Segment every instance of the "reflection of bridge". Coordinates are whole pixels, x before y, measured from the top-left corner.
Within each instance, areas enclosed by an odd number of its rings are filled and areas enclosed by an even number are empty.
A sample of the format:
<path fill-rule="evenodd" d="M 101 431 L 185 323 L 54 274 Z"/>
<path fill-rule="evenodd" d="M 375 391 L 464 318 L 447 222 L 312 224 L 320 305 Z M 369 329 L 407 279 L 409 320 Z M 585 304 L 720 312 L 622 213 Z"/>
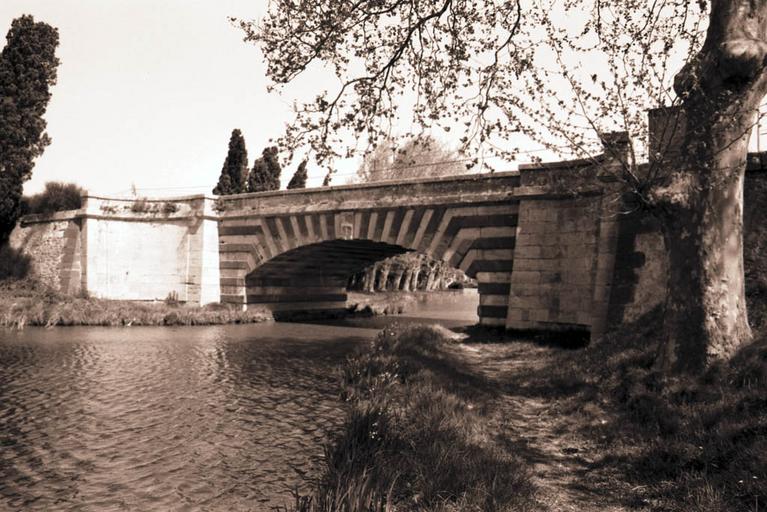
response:
<path fill-rule="evenodd" d="M 612 185 L 600 177 L 612 164 L 604 159 L 523 168 L 519 173 L 501 173 L 229 196 L 216 199 L 200 196 L 139 201 L 88 197 L 83 210 L 59 213 L 47 218 L 26 217 L 14 234 L 14 243 L 35 254 L 37 272 L 55 286 L 70 293 L 85 288 L 94 296 L 135 300 L 163 299 L 171 292 L 184 302 L 204 303 L 220 301 L 237 304 L 266 306 L 276 311 L 319 310 L 343 308 L 347 278 L 377 260 L 408 251 L 418 251 L 459 268 L 478 280 L 480 297 L 480 323 L 522 329 L 588 329 L 601 334 L 607 314 L 618 227 L 610 210 L 616 202 L 604 200 Z"/>

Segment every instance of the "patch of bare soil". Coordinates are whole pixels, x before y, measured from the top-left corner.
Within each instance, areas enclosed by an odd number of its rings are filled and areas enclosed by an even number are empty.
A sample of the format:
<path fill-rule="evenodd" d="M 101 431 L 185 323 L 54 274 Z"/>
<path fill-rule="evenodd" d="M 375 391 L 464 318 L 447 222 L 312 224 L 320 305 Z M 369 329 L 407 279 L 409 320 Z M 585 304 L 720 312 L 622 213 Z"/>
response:
<path fill-rule="evenodd" d="M 586 400 L 582 382 L 571 378 L 571 374 L 563 367 L 572 356 L 572 351 L 530 342 L 516 341 L 509 343 L 486 343 L 464 345 L 467 356 L 476 371 L 497 387 L 498 391 L 485 405 L 491 409 L 491 430 L 497 433 L 499 445 L 524 458 L 531 468 L 535 483 L 539 490 L 538 499 L 545 510 L 560 512 L 576 511 L 580 512 L 601 511 L 612 512 L 643 509 L 642 503 L 631 503 L 632 490 L 630 485 L 621 479 L 621 473 L 612 464 L 606 463 L 600 455 L 599 440 L 609 422 L 594 393 L 594 401 Z"/>

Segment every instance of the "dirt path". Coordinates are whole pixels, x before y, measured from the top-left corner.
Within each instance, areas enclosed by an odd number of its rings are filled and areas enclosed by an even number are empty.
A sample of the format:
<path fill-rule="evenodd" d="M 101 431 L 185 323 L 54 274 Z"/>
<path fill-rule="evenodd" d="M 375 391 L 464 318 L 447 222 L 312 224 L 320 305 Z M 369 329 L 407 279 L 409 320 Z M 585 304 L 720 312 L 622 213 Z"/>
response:
<path fill-rule="evenodd" d="M 508 344 L 485 344 L 465 345 L 466 351 L 478 371 L 503 390 L 487 404 L 491 409 L 491 429 L 498 433 L 500 445 L 521 456 L 528 462 L 533 474 L 533 479 L 540 491 L 538 498 L 542 506 L 553 512 L 597 512 L 637 511 L 636 507 L 629 507 L 624 501 L 629 494 L 627 486 L 610 466 L 602 463 L 594 436 L 599 436 L 599 428 L 606 423 L 602 410 L 594 403 L 584 402 L 582 396 L 574 399 L 575 394 L 564 377 L 560 379 L 560 366 L 567 361 L 562 356 L 562 350 L 524 342 L 515 342 Z"/>

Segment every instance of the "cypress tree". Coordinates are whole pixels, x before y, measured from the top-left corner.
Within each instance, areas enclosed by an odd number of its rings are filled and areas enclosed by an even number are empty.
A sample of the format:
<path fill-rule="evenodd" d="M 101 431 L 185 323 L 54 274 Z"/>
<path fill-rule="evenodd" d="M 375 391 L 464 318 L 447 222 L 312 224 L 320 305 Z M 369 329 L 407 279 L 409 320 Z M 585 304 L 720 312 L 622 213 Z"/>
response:
<path fill-rule="evenodd" d="M 248 157 L 244 139 L 239 129 L 233 129 L 229 143 L 229 149 L 221 171 L 218 183 L 212 192 L 217 195 L 237 194 L 239 193 L 248 192 L 246 180 L 248 171 Z"/>
<path fill-rule="evenodd" d="M 307 176 L 308 178 L 306 167 L 308 161 L 304 160 L 299 165 L 296 171 L 287 186 L 287 189 L 307 188 L 306 187 Z"/>
<path fill-rule="evenodd" d="M 264 149 L 260 158 L 255 161 L 249 177 L 249 186 L 251 192 L 258 192 L 275 190 L 279 190 L 281 169 L 278 158 L 278 149 L 275 145 Z"/>
<path fill-rule="evenodd" d="M 23 185 L 31 176 L 35 158 L 41 155 L 50 140 L 45 132 L 46 122 L 43 117 L 50 99 L 50 87 L 56 83 L 56 71 L 59 61 L 55 55 L 59 40 L 57 29 L 43 22 L 35 22 L 32 16 L 27 15 L 14 19 L 6 38 L 8 42 L 0 54 L 0 243 L 6 241 L 19 216 Z"/>

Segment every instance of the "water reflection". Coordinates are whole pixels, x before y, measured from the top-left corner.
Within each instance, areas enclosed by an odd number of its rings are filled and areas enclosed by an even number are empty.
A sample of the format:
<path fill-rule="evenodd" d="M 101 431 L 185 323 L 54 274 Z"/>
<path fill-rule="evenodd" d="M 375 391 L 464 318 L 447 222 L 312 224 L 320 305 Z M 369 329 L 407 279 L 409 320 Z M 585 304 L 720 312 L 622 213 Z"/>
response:
<path fill-rule="evenodd" d="M 343 412 L 337 397 L 337 367 L 355 346 L 376 334 L 369 321 L 365 328 L 299 324 L 181 328 L 65 328 L 50 330 L 0 331 L 0 510 L 269 510 L 271 505 L 287 502 L 288 488 L 300 481 L 292 467 L 306 468 L 311 460 L 321 454 L 326 433 L 336 427 Z"/>

